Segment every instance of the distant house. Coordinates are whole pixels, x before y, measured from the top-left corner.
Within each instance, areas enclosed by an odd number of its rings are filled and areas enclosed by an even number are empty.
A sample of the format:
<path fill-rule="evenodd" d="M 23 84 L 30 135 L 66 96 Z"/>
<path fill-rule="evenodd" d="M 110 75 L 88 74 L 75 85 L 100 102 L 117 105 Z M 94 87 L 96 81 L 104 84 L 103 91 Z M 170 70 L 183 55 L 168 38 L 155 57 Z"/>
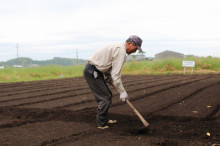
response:
<path fill-rule="evenodd" d="M 31 64 L 27 67 L 37 67 L 41 65 L 35 64 Z"/>
<path fill-rule="evenodd" d="M 158 60 L 168 58 L 184 58 L 184 54 L 172 51 L 167 51 L 169 50 L 162 52 L 155 55 L 155 59 Z"/>
<path fill-rule="evenodd" d="M 0 69 L 4 69 L 4 66 L 0 66 Z"/>
<path fill-rule="evenodd" d="M 146 60 L 151 61 L 152 61 L 156 58 L 152 57 L 146 57 Z"/>
<path fill-rule="evenodd" d="M 128 55 L 126 61 L 130 61 L 137 60 L 135 61 L 145 60 L 146 58 L 147 57 L 143 54 L 139 55 Z"/>
<path fill-rule="evenodd" d="M 13 65 L 14 68 L 23 68 L 25 66 L 17 65 Z"/>

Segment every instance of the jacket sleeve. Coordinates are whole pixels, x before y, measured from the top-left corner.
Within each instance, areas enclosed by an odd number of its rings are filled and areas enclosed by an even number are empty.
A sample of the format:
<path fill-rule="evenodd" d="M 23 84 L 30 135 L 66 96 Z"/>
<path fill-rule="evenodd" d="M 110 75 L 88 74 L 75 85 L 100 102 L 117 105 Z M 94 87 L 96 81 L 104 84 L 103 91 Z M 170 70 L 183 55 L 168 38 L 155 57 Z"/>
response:
<path fill-rule="evenodd" d="M 113 59 L 112 65 L 112 69 L 111 74 L 114 86 L 115 86 L 119 93 L 121 93 L 125 91 L 124 87 L 121 80 L 121 70 L 126 59 L 126 55 L 125 55 L 119 51 L 118 55 Z"/>

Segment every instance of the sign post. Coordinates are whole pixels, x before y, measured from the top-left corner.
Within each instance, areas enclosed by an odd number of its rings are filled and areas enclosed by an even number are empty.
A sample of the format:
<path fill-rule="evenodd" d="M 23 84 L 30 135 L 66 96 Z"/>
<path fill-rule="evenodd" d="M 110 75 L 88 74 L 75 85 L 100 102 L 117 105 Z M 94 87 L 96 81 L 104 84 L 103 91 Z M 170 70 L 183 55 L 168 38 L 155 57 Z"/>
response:
<path fill-rule="evenodd" d="M 186 68 L 185 70 L 186 67 L 191 67 L 192 69 L 191 74 L 193 74 L 193 69 L 195 66 L 195 61 L 184 61 L 183 60 L 182 65 L 184 68 L 184 75 L 185 73 Z"/>

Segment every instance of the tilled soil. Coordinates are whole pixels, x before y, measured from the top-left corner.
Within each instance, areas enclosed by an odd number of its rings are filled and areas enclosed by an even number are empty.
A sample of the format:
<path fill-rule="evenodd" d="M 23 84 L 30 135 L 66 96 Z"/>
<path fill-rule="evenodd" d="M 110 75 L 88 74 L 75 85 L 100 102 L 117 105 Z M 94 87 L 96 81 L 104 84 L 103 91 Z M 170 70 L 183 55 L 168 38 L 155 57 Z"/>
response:
<path fill-rule="evenodd" d="M 96 120 L 95 120 L 97 104 L 83 77 L 42 81 L 11 83 L 0 83 L 0 145 L 10 145 L 14 146 L 27 145 L 29 146 L 34 145 L 86 145 L 107 146 L 114 145 L 121 146 L 125 145 L 146 146 L 174 146 L 179 145 L 186 146 L 209 145 L 220 144 L 220 74 L 211 74 L 209 75 L 141 75 L 137 76 L 127 75 L 122 76 L 122 80 L 131 102 L 150 124 L 150 128 L 146 129 L 139 119 L 127 104 L 119 102 L 119 94 L 110 87 L 113 93 L 113 101 L 109 111 L 109 115 L 110 119 L 117 119 L 119 123 L 109 125 L 110 129 L 101 130 L 96 128 Z"/>

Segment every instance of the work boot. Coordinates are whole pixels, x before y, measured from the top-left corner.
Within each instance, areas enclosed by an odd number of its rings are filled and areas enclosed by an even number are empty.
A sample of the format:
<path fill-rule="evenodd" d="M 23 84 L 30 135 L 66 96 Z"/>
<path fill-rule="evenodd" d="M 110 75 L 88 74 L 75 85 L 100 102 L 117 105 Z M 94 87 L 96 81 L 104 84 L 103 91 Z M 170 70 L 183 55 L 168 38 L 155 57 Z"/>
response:
<path fill-rule="evenodd" d="M 96 128 L 101 129 L 102 129 L 102 130 L 110 128 L 107 126 L 100 126 Z"/>
<path fill-rule="evenodd" d="M 108 124 L 113 124 L 117 123 L 117 120 L 108 120 Z"/>

